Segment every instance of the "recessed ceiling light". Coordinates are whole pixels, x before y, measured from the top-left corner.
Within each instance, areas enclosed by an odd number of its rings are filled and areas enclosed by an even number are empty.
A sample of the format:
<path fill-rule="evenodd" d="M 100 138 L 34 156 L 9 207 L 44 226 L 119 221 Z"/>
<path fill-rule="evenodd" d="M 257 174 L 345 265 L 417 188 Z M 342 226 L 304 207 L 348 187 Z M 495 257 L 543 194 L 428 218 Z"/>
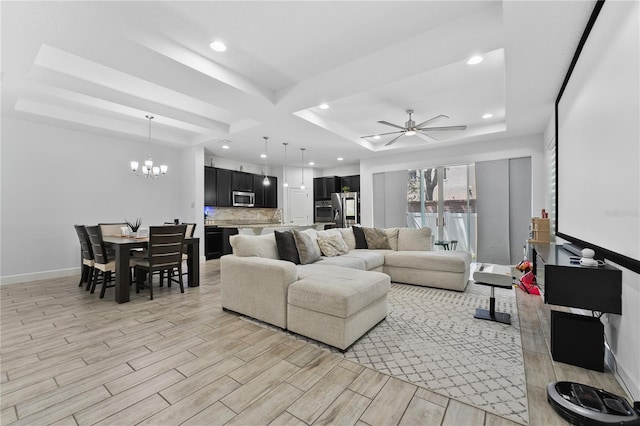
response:
<path fill-rule="evenodd" d="M 372 137 L 374 138 L 372 139 L 380 139 L 380 135 L 376 135 Z"/>
<path fill-rule="evenodd" d="M 343 161 L 343 157 L 339 157 L 338 156 L 337 161 Z"/>
<path fill-rule="evenodd" d="M 223 145 L 220 147 L 223 149 L 228 149 L 230 148 L 229 145 L 225 145 L 227 144 Z"/>
<path fill-rule="evenodd" d="M 265 154 L 261 154 L 260 157 L 263 158 L 267 158 L 267 155 Z"/>
<path fill-rule="evenodd" d="M 483 115 L 482 118 L 484 119 L 488 119 L 493 117 L 493 114 L 489 113 L 487 113 Z"/>
<path fill-rule="evenodd" d="M 475 65 L 480 63 L 483 61 L 483 57 L 478 55 L 476 55 L 469 58 L 466 63 L 470 65 Z"/>
<path fill-rule="evenodd" d="M 210 45 L 209 45 L 211 49 L 217 52 L 223 52 L 227 50 L 226 45 L 221 41 L 218 40 L 211 42 Z"/>
<path fill-rule="evenodd" d="M 314 166 L 315 164 L 315 162 L 311 161 L 313 162 L 309 162 L 308 165 L 310 166 Z"/>
<path fill-rule="evenodd" d="M 321 103 L 323 104 L 318 105 L 319 108 L 323 110 L 329 109 L 329 105 L 325 103 Z"/>

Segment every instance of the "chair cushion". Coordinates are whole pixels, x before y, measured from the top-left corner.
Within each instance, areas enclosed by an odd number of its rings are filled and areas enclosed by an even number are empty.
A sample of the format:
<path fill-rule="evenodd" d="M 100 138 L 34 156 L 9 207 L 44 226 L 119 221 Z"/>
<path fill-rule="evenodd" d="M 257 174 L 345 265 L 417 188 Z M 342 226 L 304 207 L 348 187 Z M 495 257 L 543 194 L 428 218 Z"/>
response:
<path fill-rule="evenodd" d="M 88 266 L 93 267 L 95 262 L 93 261 L 95 260 L 87 259 L 83 259 L 83 265 L 84 265 Z"/>
<path fill-rule="evenodd" d="M 93 267 L 103 272 L 111 272 L 115 271 L 115 260 L 114 260 L 104 264 L 103 264 L 95 262 L 94 263 Z"/>
<path fill-rule="evenodd" d="M 431 235 L 431 229 L 427 227 L 417 229 L 401 228 L 400 227 L 398 235 L 398 250 L 409 251 L 425 251 L 432 250 Z"/>
<path fill-rule="evenodd" d="M 341 318 L 347 318 L 386 295 L 390 288 L 390 277 L 384 273 L 349 270 L 340 277 L 335 277 L 328 280 L 322 276 L 311 276 L 298 281 L 289 286 L 288 297 L 288 303 L 298 307 L 335 316 Z"/>
<path fill-rule="evenodd" d="M 300 260 L 297 247 L 295 243 L 295 239 L 293 233 L 290 231 L 285 231 L 283 232 L 275 230 L 274 232 L 279 258 L 281 260 L 289 261 L 295 264 L 300 264 Z"/>
<path fill-rule="evenodd" d="M 229 240 L 232 247 L 234 255 L 242 257 L 249 257 L 253 256 L 258 257 L 262 257 L 274 259 L 279 259 L 277 247 L 274 234 L 267 234 L 258 236 L 250 235 L 237 235 L 230 236 Z"/>

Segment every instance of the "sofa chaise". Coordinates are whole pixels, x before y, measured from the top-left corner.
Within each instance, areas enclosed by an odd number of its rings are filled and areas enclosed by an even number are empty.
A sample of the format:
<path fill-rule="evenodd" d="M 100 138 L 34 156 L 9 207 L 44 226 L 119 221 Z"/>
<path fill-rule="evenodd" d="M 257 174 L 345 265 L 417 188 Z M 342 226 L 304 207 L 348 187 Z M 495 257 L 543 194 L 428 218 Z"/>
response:
<path fill-rule="evenodd" d="M 220 258 L 222 307 L 344 350 L 387 316 L 387 295 L 391 281 L 460 291 L 464 291 L 469 278 L 470 254 L 462 251 L 434 251 L 430 228 L 413 229 L 403 228 L 378 229 L 356 227 L 321 231 L 310 230 L 290 232 L 287 237 L 296 242 L 291 259 L 286 251 L 287 247 L 282 241 L 283 232 L 258 236 L 236 235 L 229 238 L 234 253 Z M 340 253 L 334 253 L 332 243 L 342 249 Z M 326 252 L 331 256 L 318 256 Z"/>

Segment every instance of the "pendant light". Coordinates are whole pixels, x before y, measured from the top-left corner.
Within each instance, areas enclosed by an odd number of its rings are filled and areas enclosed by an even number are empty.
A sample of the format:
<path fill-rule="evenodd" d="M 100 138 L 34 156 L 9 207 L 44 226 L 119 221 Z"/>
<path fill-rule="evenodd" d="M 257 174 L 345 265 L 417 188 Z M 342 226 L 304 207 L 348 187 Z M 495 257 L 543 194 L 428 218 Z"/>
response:
<path fill-rule="evenodd" d="M 263 138 L 265 141 L 265 170 L 263 182 L 263 186 L 268 186 L 270 185 L 270 181 L 267 175 L 268 169 L 268 153 L 267 149 L 268 149 L 267 145 L 269 137 L 264 136 Z"/>
<path fill-rule="evenodd" d="M 132 172 L 137 176 L 147 178 L 151 177 L 153 179 L 163 177 L 167 174 L 168 170 L 168 165 L 153 166 L 153 161 L 150 153 L 148 157 L 144 162 L 141 172 L 138 172 L 139 163 L 136 161 L 131 161 L 130 164 Z M 151 146 L 151 120 L 155 118 L 150 115 L 144 116 L 148 119 L 149 127 L 148 137 L 150 148 Z"/>
<path fill-rule="evenodd" d="M 285 188 L 289 186 L 286 175 L 287 173 L 287 148 L 288 144 L 289 143 L 283 142 L 284 148 L 284 159 L 283 178 L 283 187 L 285 187 Z"/>
<path fill-rule="evenodd" d="M 301 152 L 302 163 L 301 174 L 301 184 L 300 189 L 304 190 L 306 187 L 304 184 L 304 154 L 305 148 L 300 148 Z"/>

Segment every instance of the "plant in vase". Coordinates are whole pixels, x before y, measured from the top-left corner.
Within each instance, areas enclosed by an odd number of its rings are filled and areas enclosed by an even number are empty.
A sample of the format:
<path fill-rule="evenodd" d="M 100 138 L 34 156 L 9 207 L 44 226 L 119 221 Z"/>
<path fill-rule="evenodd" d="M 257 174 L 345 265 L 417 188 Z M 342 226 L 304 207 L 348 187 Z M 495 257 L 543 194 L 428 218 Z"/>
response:
<path fill-rule="evenodd" d="M 350 191 L 350 187 L 348 186 L 343 186 L 342 188 L 342 192 L 344 192 L 345 193 Z"/>
<path fill-rule="evenodd" d="M 142 223 L 140 218 L 136 218 L 138 219 L 136 221 L 132 223 L 125 219 L 125 222 L 131 230 L 131 236 L 135 238 L 136 234 Z"/>

